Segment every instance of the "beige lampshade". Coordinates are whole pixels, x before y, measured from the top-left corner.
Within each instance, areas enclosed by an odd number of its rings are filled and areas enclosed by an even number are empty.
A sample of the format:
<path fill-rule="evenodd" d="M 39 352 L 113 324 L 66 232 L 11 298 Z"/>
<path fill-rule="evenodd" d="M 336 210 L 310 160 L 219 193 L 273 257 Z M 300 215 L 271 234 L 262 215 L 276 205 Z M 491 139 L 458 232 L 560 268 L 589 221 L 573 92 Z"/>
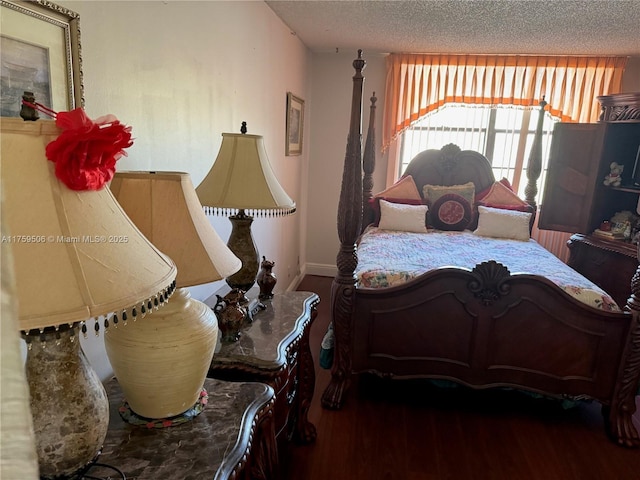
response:
<path fill-rule="evenodd" d="M 216 281 L 234 273 L 240 269 L 241 261 L 234 255 L 217 234 L 207 219 L 193 187 L 189 174 L 180 172 L 117 172 L 110 185 L 110 189 L 127 214 L 145 236 L 159 249 L 171 257 L 178 267 L 177 286 L 184 287 Z"/>
<path fill-rule="evenodd" d="M 211 169 L 205 178 L 196 189 L 197 194 L 202 204 L 207 207 L 218 207 L 224 209 L 240 209 L 249 210 L 248 214 L 255 215 L 271 216 L 286 215 L 294 212 L 296 207 L 295 203 L 287 194 L 279 183 L 270 165 L 264 145 L 263 137 L 258 135 L 223 133 L 223 140 L 217 157 Z"/>
<path fill-rule="evenodd" d="M 126 215 L 107 187 L 94 191 L 72 191 L 56 178 L 53 164 L 45 157 L 45 147 L 61 133 L 52 120 L 26 122 L 18 118 L 1 118 L 1 177 L 3 194 L 2 217 L 10 234 L 5 240 L 11 241 L 14 258 L 20 329 L 28 330 L 85 320 L 130 308 L 157 298 L 163 299 L 172 289 L 171 285 L 176 276 L 176 265 L 145 238 Z"/>

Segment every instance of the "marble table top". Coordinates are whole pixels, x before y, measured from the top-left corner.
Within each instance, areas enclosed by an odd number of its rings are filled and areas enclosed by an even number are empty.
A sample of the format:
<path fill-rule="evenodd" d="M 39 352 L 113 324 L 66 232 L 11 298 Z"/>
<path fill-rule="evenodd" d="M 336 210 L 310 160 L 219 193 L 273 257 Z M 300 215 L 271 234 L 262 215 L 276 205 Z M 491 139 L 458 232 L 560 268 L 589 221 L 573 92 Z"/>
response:
<path fill-rule="evenodd" d="M 265 384 L 249 382 L 229 382 L 212 379 L 205 379 L 205 386 L 209 395 L 208 403 L 204 411 L 190 422 L 166 428 L 156 429 L 130 425 L 122 420 L 118 412 L 123 400 L 123 394 L 115 378 L 105 384 L 110 403 L 110 417 L 109 430 L 98 462 L 115 466 L 123 472 L 128 480 L 200 480 L 206 478 L 221 478 L 215 475 L 221 470 L 231 471 L 245 453 L 248 439 L 245 431 L 250 428 L 255 415 L 274 395 L 273 389 Z M 94 476 L 111 475 L 107 478 L 120 478 L 109 471 L 95 467 L 89 473 Z M 226 467 L 221 469 L 223 462 Z"/>
<path fill-rule="evenodd" d="M 271 370 L 276 371 L 282 368 L 287 363 L 285 347 L 288 343 L 294 340 L 303 333 L 304 327 L 310 320 L 311 308 L 319 302 L 319 296 L 313 292 L 293 291 L 275 295 L 271 300 L 263 300 L 266 310 L 259 310 L 253 317 L 253 322 L 247 322 L 241 330 L 241 336 L 237 342 L 219 342 L 213 357 L 212 366 L 231 366 L 235 364 L 249 365 L 261 370 Z M 210 304 L 211 300 L 207 299 L 205 303 Z"/>

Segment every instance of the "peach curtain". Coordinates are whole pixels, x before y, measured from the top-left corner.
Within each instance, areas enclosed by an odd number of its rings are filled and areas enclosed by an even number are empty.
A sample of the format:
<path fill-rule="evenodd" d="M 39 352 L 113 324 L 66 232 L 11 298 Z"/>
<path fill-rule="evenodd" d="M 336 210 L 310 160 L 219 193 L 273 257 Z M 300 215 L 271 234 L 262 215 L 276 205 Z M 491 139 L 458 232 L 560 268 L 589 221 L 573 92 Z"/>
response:
<path fill-rule="evenodd" d="M 391 54 L 387 59 L 387 71 L 382 139 L 384 151 L 409 126 L 426 114 L 449 102 L 492 105 L 503 104 L 531 106 L 535 104 L 544 96 L 549 105 L 548 112 L 566 122 L 592 122 L 597 120 L 600 110 L 596 96 L 619 92 L 627 57 L 545 56 L 534 56 Z"/>
<path fill-rule="evenodd" d="M 622 77 L 628 57 L 544 56 L 448 55 L 392 54 L 387 59 L 387 69 L 382 138 L 384 151 L 391 146 L 392 153 L 398 151 L 395 141 L 400 134 L 423 116 L 449 102 L 494 105 L 503 104 L 529 106 L 536 105 L 544 95 L 550 114 L 566 122 L 596 122 L 601 111 L 596 96 L 618 93 L 621 88 Z M 566 263 L 569 252 L 565 244 L 571 234 L 538 229 L 536 220 L 531 237 Z M 397 178 L 399 155 L 389 154 L 387 182 L 392 183 Z"/>

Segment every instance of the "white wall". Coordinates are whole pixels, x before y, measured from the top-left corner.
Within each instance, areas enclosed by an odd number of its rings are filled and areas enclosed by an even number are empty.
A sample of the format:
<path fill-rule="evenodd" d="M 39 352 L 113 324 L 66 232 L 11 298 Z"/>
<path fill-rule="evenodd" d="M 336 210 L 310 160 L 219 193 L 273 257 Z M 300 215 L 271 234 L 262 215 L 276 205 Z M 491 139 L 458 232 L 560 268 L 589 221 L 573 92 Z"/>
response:
<path fill-rule="evenodd" d="M 304 264 L 303 250 L 307 201 L 303 187 L 306 181 L 309 129 L 305 129 L 302 156 L 288 157 L 284 154 L 286 95 L 288 90 L 308 100 L 309 51 L 262 1 L 203 2 L 193 1 L 56 1 L 80 14 L 81 35 L 86 111 L 92 119 L 111 112 L 124 123 L 132 126 L 135 143 L 118 165 L 120 170 L 169 170 L 189 172 L 196 187 L 211 167 L 220 146 L 222 132 L 238 132 L 242 121 L 247 121 L 249 133 L 263 135 L 272 166 L 283 187 L 298 205 L 298 213 L 281 219 L 255 219 L 253 231 L 260 254 L 275 261 L 275 272 L 279 280 L 275 291 L 283 291 L 296 280 L 299 259 Z M 105 354 L 102 337 L 91 336 L 82 346 L 102 379 L 110 376 L 111 369 Z M 216 230 L 225 241 L 231 231 L 227 218 L 211 218 Z M 205 299 L 219 287 L 219 283 L 191 289 L 195 298 Z"/>
<path fill-rule="evenodd" d="M 311 65 L 311 97 L 313 108 L 311 114 L 312 131 L 310 140 L 309 161 L 307 258 L 306 273 L 333 276 L 336 272 L 336 256 L 340 246 L 336 227 L 337 211 L 349 125 L 353 85 L 352 78 L 355 72 L 352 63 L 357 57 L 357 51 L 348 52 L 313 54 Z M 383 111 L 385 75 L 385 55 L 364 53 L 363 58 L 368 62 L 363 72 L 365 77 L 363 99 L 363 147 L 369 122 L 370 98 L 375 90 L 378 99 L 376 103 L 376 154 L 377 160 L 374 181 L 374 192 L 384 189 L 387 155 L 381 155 L 381 126 Z"/>

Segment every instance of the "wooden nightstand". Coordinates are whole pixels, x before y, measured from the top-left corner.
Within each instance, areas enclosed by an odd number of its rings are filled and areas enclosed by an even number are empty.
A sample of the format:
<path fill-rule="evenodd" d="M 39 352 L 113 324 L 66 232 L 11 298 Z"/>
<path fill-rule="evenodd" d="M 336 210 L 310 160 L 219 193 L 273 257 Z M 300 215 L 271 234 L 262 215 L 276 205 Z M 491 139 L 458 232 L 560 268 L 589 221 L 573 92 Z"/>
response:
<path fill-rule="evenodd" d="M 179 425 L 157 429 L 131 425 L 120 418 L 119 409 L 123 400 L 123 395 L 117 380 L 113 379 L 105 384 L 110 403 L 110 422 L 99 463 L 116 467 L 124 473 L 127 479 L 146 480 L 197 480 L 205 478 L 220 480 L 234 479 L 255 480 L 277 480 L 279 475 L 277 446 L 274 427 L 274 391 L 270 386 L 260 383 L 243 383 L 206 379 L 204 385 L 209 394 L 208 403 L 203 412 L 190 421 Z M 121 478 L 111 470 L 95 466 L 88 472 L 95 478 Z"/>
<path fill-rule="evenodd" d="M 631 280 L 636 271 L 638 265 L 636 245 L 627 242 L 603 239 L 590 235 L 575 234 L 570 237 L 567 245 L 570 250 L 568 265 L 573 268 L 607 292 L 615 300 L 619 307 L 624 308 L 631 293 Z"/>
<path fill-rule="evenodd" d="M 277 440 L 290 439 L 300 443 L 308 443 L 314 441 L 316 436 L 315 426 L 308 421 L 308 413 L 315 387 L 315 372 L 309 344 L 309 329 L 317 314 L 318 295 L 311 292 L 294 291 L 275 295 L 273 299 L 264 301 L 266 309 L 258 311 L 254 316 L 252 322 L 245 325 L 237 342 L 223 342 L 214 355 L 208 376 L 227 380 L 264 382 L 272 386 L 276 392 L 275 413 L 275 427 Z M 204 301 L 211 307 L 215 305 L 216 300 L 215 295 Z"/>

